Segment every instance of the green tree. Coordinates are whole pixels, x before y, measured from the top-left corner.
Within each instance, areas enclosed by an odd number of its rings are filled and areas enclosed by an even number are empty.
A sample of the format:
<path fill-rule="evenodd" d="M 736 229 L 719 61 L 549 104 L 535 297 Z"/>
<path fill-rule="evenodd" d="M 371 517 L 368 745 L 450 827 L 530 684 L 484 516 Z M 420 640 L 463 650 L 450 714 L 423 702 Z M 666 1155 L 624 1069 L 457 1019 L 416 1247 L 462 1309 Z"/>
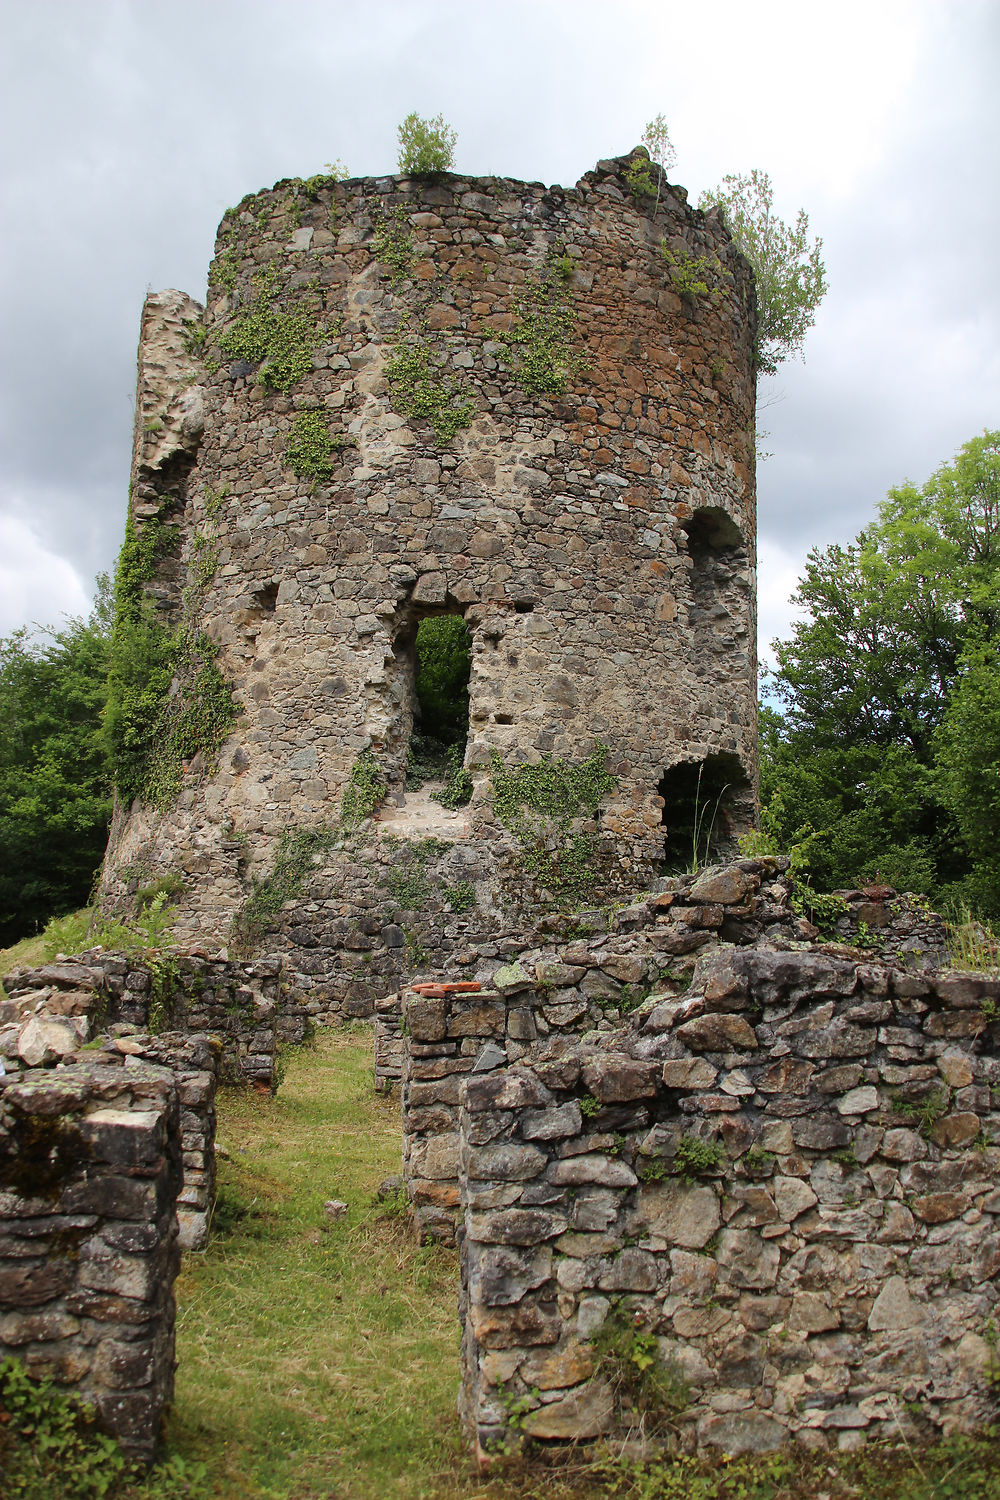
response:
<path fill-rule="evenodd" d="M 400 173 L 420 175 L 448 171 L 453 168 L 457 134 L 445 121 L 442 115 L 426 119 L 411 112 L 397 128 L 400 148 L 398 162 Z"/>
<path fill-rule="evenodd" d="M 23 629 L 0 641 L 0 943 L 8 945 L 53 917 L 85 904 L 104 851 L 111 808 L 108 767 L 100 723 L 106 697 L 109 633 L 106 579 L 89 620 L 72 619 L 60 630 L 33 637 Z"/>
<path fill-rule="evenodd" d="M 662 113 L 646 124 L 640 141 L 648 156 L 648 162 L 638 151 L 632 158 L 629 166 L 626 170 L 626 178 L 631 191 L 638 197 L 655 197 L 654 214 L 658 208 L 662 182 L 669 170 L 676 163 L 676 152 L 671 142 L 665 118 Z M 655 183 L 650 168 L 651 164 L 658 168 Z"/>
<path fill-rule="evenodd" d="M 420 622 L 415 645 L 416 662 L 415 685 L 421 711 L 420 732 L 446 745 L 464 742 L 468 729 L 471 636 L 464 620 L 457 616 L 444 615 L 427 618 Z"/>
<path fill-rule="evenodd" d="M 971 859 L 971 869 L 965 882 L 965 895 L 971 904 L 991 913 L 1000 912 L 1000 641 L 994 637 L 972 644 L 962 655 L 957 676 L 936 740 L 937 788 L 942 802 L 958 826 Z"/>
<path fill-rule="evenodd" d="M 994 913 L 1000 906 L 1000 432 L 988 432 L 970 441 L 920 487 L 908 482 L 889 491 L 876 521 L 847 546 L 812 551 L 793 601 L 805 612 L 786 641 L 773 643 L 779 665 L 771 686 L 785 712 L 762 715 L 762 798 L 781 791 L 782 833 L 787 839 L 805 822 L 826 834 L 814 853 L 817 876 L 829 885 L 847 885 L 877 877 L 943 898 L 961 896 Z"/>
<path fill-rule="evenodd" d="M 734 240 L 752 267 L 757 288 L 758 320 L 756 355 L 759 372 L 772 375 L 784 360 L 801 354 L 804 337 L 815 320 L 815 311 L 827 290 L 826 271 L 821 256 L 822 240 L 809 241 L 807 215 L 801 209 L 793 226 L 783 222 L 773 211 L 773 190 L 767 174 L 755 169 L 748 176 L 732 175 L 724 177 L 720 186 L 701 194 L 698 206 L 702 209 L 719 206 Z"/>

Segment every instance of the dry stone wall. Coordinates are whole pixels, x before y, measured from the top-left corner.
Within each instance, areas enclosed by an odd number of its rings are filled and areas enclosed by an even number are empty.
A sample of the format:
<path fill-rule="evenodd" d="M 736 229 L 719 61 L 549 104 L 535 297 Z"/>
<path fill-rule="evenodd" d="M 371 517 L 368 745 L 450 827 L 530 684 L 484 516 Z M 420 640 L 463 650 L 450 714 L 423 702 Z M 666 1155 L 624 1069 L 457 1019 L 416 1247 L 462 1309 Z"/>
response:
<path fill-rule="evenodd" d="M 293 994 L 278 959 L 263 959 L 242 964 L 204 955 L 162 953 L 152 957 L 96 951 L 65 961 L 15 971 L 3 977 L 4 1000 L 0 1000 L 0 1070 L 12 1073 L 24 1068 L 77 1059 L 88 1039 L 109 1028 L 122 1027 L 160 1033 L 169 1028 L 170 1037 L 147 1042 L 159 1062 L 176 1050 L 185 1055 L 181 1034 L 203 1040 L 206 1034 L 221 1038 L 220 1076 L 227 1082 L 248 1082 L 266 1088 L 274 1087 L 276 1046 L 303 1041 L 311 1020 L 309 1003 Z"/>
<path fill-rule="evenodd" d="M 17 1077 L 0 1077 L 0 1358 L 17 1357 L 33 1377 L 48 1377 L 96 1408 L 103 1425 L 135 1459 L 151 1460 L 158 1437 L 161 1416 L 172 1395 L 174 1363 L 174 1282 L 179 1260 L 176 1202 L 182 1179 L 180 1105 L 173 1073 L 153 1065 L 109 1066 L 99 1061 L 26 1071 Z"/>
<path fill-rule="evenodd" d="M 182 872 L 187 888 L 177 927 L 181 941 L 224 941 L 248 893 L 273 870 L 282 832 L 336 825 L 354 766 L 369 751 L 385 773 L 389 802 L 338 857 L 311 871 L 275 942 L 334 1014 L 363 1010 L 417 967 L 386 921 L 379 834 L 398 811 L 415 708 L 413 649 L 418 622 L 429 613 L 460 613 L 473 635 L 468 768 L 475 786 L 469 813 L 441 835 L 476 888 L 477 918 L 441 924 L 441 952 L 506 931 L 523 910 L 560 902 L 525 866 L 522 846 L 492 814 L 492 757 L 510 767 L 554 756 L 580 764 L 603 743 L 614 788 L 578 826 L 605 890 L 616 894 L 644 883 L 663 851 L 665 774 L 710 759 L 730 782 L 719 830 L 730 837 L 751 815 L 755 774 L 752 278 L 718 216 L 692 210 L 683 189 L 664 184 L 655 214 L 627 192 L 624 160 L 603 162 L 572 188 L 452 176 L 285 183 L 246 199 L 222 221 L 205 316 L 180 293 L 156 294 L 143 311 L 131 517 L 134 534 L 155 525 L 164 547 L 146 590 L 164 621 L 212 642 L 241 714 L 224 744 L 177 767 L 181 789 L 117 808 L 101 899 L 121 905 L 150 874 Z M 392 982 L 364 973 L 348 940 L 362 906 L 381 924 L 372 952 Z M 708 294 L 687 290 L 695 264 Z"/>
<path fill-rule="evenodd" d="M 178 1092 L 182 1182 L 177 1201 L 178 1238 L 181 1250 L 201 1249 L 206 1246 L 215 1199 L 216 1165 L 215 1147 L 216 1125 L 215 1094 L 224 1051 L 220 1037 L 171 1032 L 154 1035 L 135 1034 L 129 1027 L 129 1034 L 107 1038 L 95 1060 L 129 1070 L 146 1062 L 168 1069 L 174 1076 Z"/>
<path fill-rule="evenodd" d="M 788 859 L 767 856 L 658 881 L 658 888 L 613 911 L 596 910 L 543 919 L 534 935 L 536 945 L 479 961 L 474 980 L 443 974 L 434 981 L 387 995 L 375 1003 L 374 1055 L 375 1083 L 384 1089 L 402 1081 L 403 1164 L 419 1232 L 452 1238 L 459 1196 L 458 1110 L 462 1077 L 527 1058 L 553 1038 L 605 1040 L 628 1016 L 636 1026 L 662 1003 L 687 989 L 696 962 L 734 947 L 797 950 L 819 936 L 815 925 L 795 911 L 795 885 L 787 873 Z M 918 909 L 919 927 L 908 899 L 886 904 L 891 893 L 883 892 L 884 922 L 871 924 L 886 949 L 919 969 L 942 960 L 942 919 Z M 874 906 L 870 895 L 862 905 L 850 906 L 840 922 L 852 937 Z M 858 949 L 827 943 L 825 954 L 858 959 Z M 867 942 L 867 922 L 859 934 Z"/>
<path fill-rule="evenodd" d="M 715 1445 L 726 1452 L 769 1449 L 792 1439 L 813 1446 L 853 1446 L 878 1433 L 924 1434 L 985 1425 L 991 1414 L 1000 1247 L 1000 1113 L 997 1108 L 999 981 L 958 973 L 924 974 L 821 951 L 749 949 L 712 952 L 699 960 L 689 992 L 662 1001 L 603 1044 L 552 1040 L 514 1066 L 468 1077 L 460 1088 L 459 1131 L 463 1289 L 463 1410 L 470 1434 L 484 1455 L 528 1435 L 540 1441 L 678 1434 L 684 1446 Z M 648 1383 L 634 1381 L 636 1352 L 653 1356 Z"/>

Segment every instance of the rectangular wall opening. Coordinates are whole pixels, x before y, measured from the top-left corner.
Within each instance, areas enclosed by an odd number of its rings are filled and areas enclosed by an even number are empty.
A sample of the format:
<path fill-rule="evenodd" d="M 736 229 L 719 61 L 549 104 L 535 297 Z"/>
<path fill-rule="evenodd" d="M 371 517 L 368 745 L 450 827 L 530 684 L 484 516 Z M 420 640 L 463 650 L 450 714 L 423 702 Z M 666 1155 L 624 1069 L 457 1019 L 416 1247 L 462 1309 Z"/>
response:
<path fill-rule="evenodd" d="M 428 786 L 446 806 L 458 807 L 469 801 L 472 781 L 463 770 L 469 727 L 469 688 L 472 640 L 468 626 L 459 614 L 434 614 L 419 620 L 412 642 L 413 686 L 413 725 L 406 762 L 406 791 L 416 791 Z"/>

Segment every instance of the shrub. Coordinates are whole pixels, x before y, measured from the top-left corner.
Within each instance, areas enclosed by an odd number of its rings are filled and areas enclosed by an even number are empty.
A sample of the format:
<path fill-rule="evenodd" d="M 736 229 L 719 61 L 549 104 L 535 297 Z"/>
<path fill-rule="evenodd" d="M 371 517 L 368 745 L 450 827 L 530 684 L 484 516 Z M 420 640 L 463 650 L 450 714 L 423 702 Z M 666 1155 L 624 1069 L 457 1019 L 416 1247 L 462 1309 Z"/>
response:
<path fill-rule="evenodd" d="M 445 121 L 441 114 L 425 120 L 414 112 L 408 115 L 397 129 L 400 146 L 398 164 L 401 173 L 424 174 L 449 171 L 453 168 L 457 134 Z"/>

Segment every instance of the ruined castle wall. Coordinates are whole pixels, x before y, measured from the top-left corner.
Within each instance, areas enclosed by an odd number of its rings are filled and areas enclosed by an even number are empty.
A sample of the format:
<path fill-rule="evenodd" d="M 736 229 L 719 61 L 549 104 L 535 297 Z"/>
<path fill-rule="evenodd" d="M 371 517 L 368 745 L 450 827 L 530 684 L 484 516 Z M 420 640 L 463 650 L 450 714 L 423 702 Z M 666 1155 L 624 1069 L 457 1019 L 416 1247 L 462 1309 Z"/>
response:
<path fill-rule="evenodd" d="M 7 1072 L 76 1058 L 88 1038 L 113 1025 L 156 1033 L 148 1042 L 155 1061 L 167 1062 L 174 1052 L 181 1063 L 189 1043 L 200 1047 L 206 1035 L 219 1038 L 218 1074 L 224 1082 L 274 1087 L 277 1046 L 304 1041 L 311 1019 L 309 1003 L 291 993 L 279 960 L 265 959 L 244 963 L 190 954 L 145 958 L 141 955 L 108 953 L 98 950 L 71 961 L 18 970 L 2 977 L 7 998 L 0 1002 L 0 1064 Z"/>
<path fill-rule="evenodd" d="M 95 1060 L 129 1069 L 148 1062 L 171 1071 L 178 1092 L 182 1182 L 177 1201 L 178 1244 L 182 1250 L 203 1249 L 207 1243 L 215 1199 L 216 1173 L 216 1120 L 215 1099 L 223 1049 L 221 1037 L 171 1032 L 154 1035 L 131 1035 L 108 1038 Z"/>
<path fill-rule="evenodd" d="M 158 1439 L 161 1416 L 172 1395 L 174 1362 L 174 1282 L 180 1260 L 175 1204 L 181 1184 L 180 1120 L 177 1089 L 170 1071 L 147 1065 L 127 1067 L 91 1063 L 32 1070 L 17 1078 L 0 1077 L 0 1359 L 15 1356 L 35 1378 L 49 1377 L 97 1410 L 101 1422 L 133 1458 L 150 1460 Z"/>
<path fill-rule="evenodd" d="M 402 1082 L 403 1168 L 419 1232 L 452 1238 L 459 1199 L 459 1105 L 462 1077 L 527 1059 L 554 1040 L 606 1039 L 624 1023 L 640 1028 L 646 1015 L 669 998 L 685 992 L 699 963 L 732 945 L 790 950 L 820 936 L 814 925 L 795 911 L 795 884 L 787 873 L 787 859 L 768 856 L 658 881 L 660 889 L 610 913 L 595 911 L 542 919 L 531 946 L 483 961 L 458 984 L 442 973 L 433 977 L 441 983 L 387 995 L 375 1002 L 375 1082 L 383 1089 Z M 882 903 L 859 896 L 842 921 L 867 943 L 875 933 L 898 968 L 939 964 L 943 923 L 905 898 Z M 828 943 L 819 950 L 831 957 L 857 957 L 859 950 Z"/>
<path fill-rule="evenodd" d="M 117 810 L 105 878 L 104 901 L 124 900 L 136 871 L 180 870 L 187 885 L 177 936 L 221 941 L 252 880 L 270 870 L 281 831 L 335 822 L 353 765 L 367 749 L 380 760 L 393 795 L 401 792 L 414 706 L 412 639 L 424 614 L 460 612 L 473 634 L 470 729 L 466 761 L 476 786 L 467 823 L 450 838 L 472 852 L 483 934 L 498 930 L 505 893 L 520 896 L 516 841 L 491 816 L 489 765 L 494 751 L 509 765 L 553 755 L 581 761 L 603 742 L 615 783 L 596 823 L 610 884 L 641 884 L 662 851 L 661 777 L 672 764 L 721 755 L 732 774 L 730 832 L 748 817 L 755 775 L 753 376 L 752 278 L 718 218 L 691 210 L 682 189 L 664 187 L 655 217 L 626 192 L 622 162 L 607 162 L 570 190 L 496 179 L 374 179 L 282 185 L 247 199 L 222 222 L 204 322 L 181 293 L 158 294 L 144 310 L 132 507 L 133 524 L 177 524 L 179 550 L 164 555 L 148 588 L 164 618 L 210 637 L 242 713 L 218 754 L 189 759 L 178 795 Z M 260 383 L 261 365 L 223 348 L 239 318 L 264 313 L 310 335 L 312 356 L 286 390 Z M 309 885 L 299 918 L 278 939 L 296 965 L 309 949 L 290 929 L 354 916 L 369 859 L 362 839 Z M 319 415 L 334 444 L 327 472 L 297 478 L 288 455 L 308 415 Z M 471 423 L 443 442 L 420 413 L 420 401 L 445 382 Z M 529 390 L 532 359 L 544 365 L 549 391 Z M 393 985 L 358 980 L 367 1002 Z M 410 401 L 393 360 L 409 357 Z M 342 1007 L 349 981 L 338 981 L 330 1003 Z M 696 265 L 709 292 L 688 289 Z"/>
<path fill-rule="evenodd" d="M 973 974 L 918 974 L 817 952 L 747 949 L 711 954 L 699 963 L 690 993 L 665 1001 L 605 1044 L 555 1048 L 463 1083 L 460 1110 L 465 1421 L 483 1454 L 509 1447 L 525 1435 L 544 1441 L 637 1435 L 735 1451 L 771 1449 L 793 1439 L 815 1447 L 855 1446 L 871 1434 L 919 1436 L 984 1426 L 991 1415 L 1000 1242 L 997 1016 L 1000 984 Z"/>

